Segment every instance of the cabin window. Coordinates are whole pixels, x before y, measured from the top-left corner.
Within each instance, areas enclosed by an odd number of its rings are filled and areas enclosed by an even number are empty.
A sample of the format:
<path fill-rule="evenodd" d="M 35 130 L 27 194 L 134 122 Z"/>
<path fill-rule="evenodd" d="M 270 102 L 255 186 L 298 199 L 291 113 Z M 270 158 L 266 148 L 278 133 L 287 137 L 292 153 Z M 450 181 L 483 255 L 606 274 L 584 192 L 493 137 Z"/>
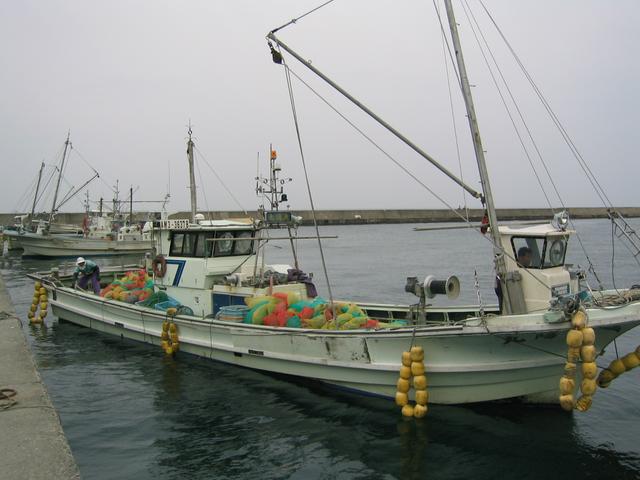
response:
<path fill-rule="evenodd" d="M 567 237 L 552 237 L 547 239 L 547 243 L 545 251 L 545 255 L 544 268 L 549 268 L 564 265 L 567 243 Z"/>
<path fill-rule="evenodd" d="M 239 255 L 248 255 L 252 253 L 252 231 L 246 231 L 242 232 L 237 232 L 234 250 L 234 254 Z"/>
<path fill-rule="evenodd" d="M 172 238 L 170 250 L 170 255 L 175 256 L 181 256 L 182 252 L 182 248 L 184 241 L 184 233 L 173 233 Z"/>
<path fill-rule="evenodd" d="M 201 232 L 197 234 L 197 238 L 195 252 L 195 257 L 202 258 L 206 256 L 210 256 L 209 251 L 210 253 L 211 247 L 211 242 L 205 241 L 212 236 L 212 232 Z"/>
<path fill-rule="evenodd" d="M 216 236 L 216 240 L 215 244 L 214 253 L 215 256 L 227 256 L 232 254 L 233 249 L 234 237 L 233 232 L 229 231 L 225 232 L 218 232 Z"/>
<path fill-rule="evenodd" d="M 564 265 L 567 243 L 567 237 L 552 237 L 513 237 L 511 241 L 513 249 L 513 255 L 520 268 L 533 268 L 540 269 L 557 267 Z"/>
<path fill-rule="evenodd" d="M 512 240 L 514 258 L 520 268 L 541 268 L 541 259 L 543 258 L 545 241 L 544 237 L 513 237 Z"/>
<path fill-rule="evenodd" d="M 182 256 L 189 257 L 194 256 L 195 252 L 196 243 L 197 237 L 197 233 L 184 233 L 184 241 L 182 251 Z"/>

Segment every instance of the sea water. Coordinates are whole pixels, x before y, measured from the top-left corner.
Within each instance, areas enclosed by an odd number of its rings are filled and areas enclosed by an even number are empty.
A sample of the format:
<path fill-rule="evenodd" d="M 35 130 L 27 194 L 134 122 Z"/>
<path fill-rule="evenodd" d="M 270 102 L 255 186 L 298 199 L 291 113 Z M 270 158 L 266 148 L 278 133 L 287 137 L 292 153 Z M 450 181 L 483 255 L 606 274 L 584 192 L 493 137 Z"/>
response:
<path fill-rule="evenodd" d="M 45 383 L 84 479 L 305 479 L 484 478 L 515 479 L 595 478 L 640 479 L 640 368 L 622 375 L 605 390 L 598 390 L 589 412 L 568 414 L 556 406 L 541 407 L 514 403 L 497 403 L 462 406 L 430 406 L 427 416 L 420 420 L 403 420 L 393 401 L 360 397 L 181 354 L 174 359 L 165 357 L 160 348 L 121 340 L 48 317 L 44 326 L 30 326 L 26 318 L 34 284 L 24 274 L 57 265 L 61 261 L 24 259 L 12 251 L 0 259 L 3 275 Z M 415 232 L 412 224 L 321 227 L 320 234 L 339 238 L 322 240 L 327 276 L 314 239 L 297 241 L 299 267 L 313 274 L 321 295 L 328 298 L 327 277 L 334 298 L 389 303 L 415 303 L 418 299 L 403 291 L 407 276 L 446 278 L 453 273 L 461 279 L 462 291 L 457 303 L 495 303 L 490 243 L 471 230 Z M 577 221 L 581 239 L 601 283 L 623 287 L 640 283 L 640 268 L 619 240 L 612 251 L 612 228 L 606 220 Z M 623 355 L 640 345 L 638 328 L 619 338 L 597 362 L 604 367 L 618 354 Z M 294 263 L 287 241 L 271 241 L 265 251 L 276 263 Z M 576 239 L 572 240 L 567 260 L 586 269 L 589 265 Z M 131 258 L 95 259 L 102 265 L 130 262 Z M 306 227 L 301 233 L 308 236 L 314 229 Z"/>

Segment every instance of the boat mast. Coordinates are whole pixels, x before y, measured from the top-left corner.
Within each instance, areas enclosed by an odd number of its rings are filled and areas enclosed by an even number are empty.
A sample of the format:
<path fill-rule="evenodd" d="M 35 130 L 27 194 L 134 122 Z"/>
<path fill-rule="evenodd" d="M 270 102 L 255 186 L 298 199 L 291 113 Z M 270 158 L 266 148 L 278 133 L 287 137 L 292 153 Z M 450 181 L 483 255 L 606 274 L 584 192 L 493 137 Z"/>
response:
<path fill-rule="evenodd" d="M 189 165 L 190 184 L 191 204 L 191 219 L 193 223 L 196 223 L 197 204 L 196 193 L 193 152 L 194 143 L 192 139 L 192 131 L 190 123 L 189 125 L 188 135 L 189 135 L 187 147 L 187 153 Z"/>
<path fill-rule="evenodd" d="M 130 200 L 129 216 L 128 225 L 132 225 L 133 213 L 133 189 L 131 185 L 130 187 Z"/>
<path fill-rule="evenodd" d="M 493 246 L 496 273 L 501 284 L 506 313 L 511 313 L 511 305 L 505 280 L 506 268 L 498 226 L 498 222 L 492 195 L 478 124 L 463 56 L 455 18 L 452 6 L 451 0 L 444 0 L 445 4 L 460 77 L 461 86 L 465 104 L 481 181 L 484 199 L 486 206 Z"/>
<path fill-rule="evenodd" d="M 66 139 L 60 168 L 53 199 L 52 207 L 49 218 L 48 224 L 46 227 L 46 231 L 49 231 L 54 216 L 56 212 L 56 203 L 64 167 L 67 151 L 71 144 L 70 140 L 70 133 L 69 131 Z"/>
<path fill-rule="evenodd" d="M 43 161 L 40 168 L 35 192 L 34 199 L 31 212 L 31 221 L 33 221 L 38 196 L 42 173 L 45 166 L 45 165 L 44 161 Z"/>

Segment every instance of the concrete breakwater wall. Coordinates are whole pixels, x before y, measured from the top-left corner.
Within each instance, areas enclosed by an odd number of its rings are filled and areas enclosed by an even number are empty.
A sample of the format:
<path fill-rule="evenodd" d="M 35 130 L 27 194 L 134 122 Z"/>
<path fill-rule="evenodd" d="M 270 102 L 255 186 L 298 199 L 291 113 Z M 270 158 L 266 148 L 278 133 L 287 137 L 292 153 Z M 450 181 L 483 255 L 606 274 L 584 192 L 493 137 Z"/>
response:
<path fill-rule="evenodd" d="M 449 210 L 439 209 L 365 209 L 361 210 L 316 210 L 316 218 L 319 224 L 327 225 L 398 223 L 417 223 L 458 222 L 467 215 L 466 210 L 458 210 L 459 215 Z M 498 219 L 505 221 L 514 220 L 549 220 L 553 217 L 551 211 L 547 208 L 533 209 L 497 209 Z M 568 208 L 571 217 L 575 219 L 604 218 L 608 217 L 606 208 L 601 207 Z M 211 212 L 202 212 L 206 218 L 217 219 L 242 218 L 248 216 L 256 217 L 256 211 L 243 212 L 237 211 L 215 211 Z M 79 225 L 82 223 L 84 213 L 62 213 L 57 216 L 57 222 Z M 640 217 L 640 207 L 619 207 L 618 211 L 627 218 L 635 218 Z M 295 214 L 303 218 L 303 224 L 308 225 L 313 224 L 311 211 L 303 210 L 292 210 Z M 484 212 L 480 209 L 469 209 L 468 214 L 471 221 L 480 221 Z M 14 214 L 0 214 L 0 225 L 10 225 L 14 223 Z M 169 218 L 188 218 L 190 213 L 185 211 L 171 214 Z M 136 220 L 143 220 L 147 218 L 147 214 L 142 212 L 133 214 Z"/>

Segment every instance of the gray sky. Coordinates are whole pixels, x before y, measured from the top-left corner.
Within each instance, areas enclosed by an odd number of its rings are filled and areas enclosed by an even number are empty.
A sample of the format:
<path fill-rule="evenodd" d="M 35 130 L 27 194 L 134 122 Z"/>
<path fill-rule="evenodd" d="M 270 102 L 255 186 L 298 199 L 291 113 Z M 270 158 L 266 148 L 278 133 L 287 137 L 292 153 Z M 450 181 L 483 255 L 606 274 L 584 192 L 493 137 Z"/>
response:
<path fill-rule="evenodd" d="M 305 209 L 309 206 L 283 69 L 272 63 L 264 37 L 268 31 L 322 3 L 318 0 L 278 1 L 54 0 L 3 1 L 0 5 L 0 160 L 4 172 L 0 200 L 2 213 L 23 209 L 32 201 L 25 195 L 43 159 L 49 166 L 58 163 L 68 129 L 74 146 L 67 173 L 68 185 L 79 185 L 90 177 L 89 162 L 102 176 L 88 187 L 92 199 L 112 197 L 109 187 L 118 180 L 122 191 L 133 185 L 138 199 L 160 200 L 170 188 L 170 211 L 189 209 L 185 150 L 186 124 L 192 120 L 202 178 L 198 194 L 201 209 L 238 209 L 203 160 L 207 159 L 245 209 L 255 209 L 254 181 L 258 151 L 265 173 L 269 144 L 273 142 L 286 175 L 295 179 L 288 189 L 292 208 Z M 639 109 L 637 49 L 640 44 L 640 3 L 633 0 L 610 2 L 588 0 L 542 1 L 484 0 L 488 8 L 615 205 L 638 206 L 637 113 Z M 278 33 L 280 38 L 453 171 L 459 172 L 440 29 L 432 1 L 338 0 Z M 442 208 L 442 204 L 400 170 L 296 80 L 294 90 L 315 207 L 322 209 L 377 208 Z M 460 2 L 454 1 L 497 207 L 543 207 L 547 205 L 488 74 Z M 602 206 L 587 180 L 510 58 L 476 0 L 468 0 L 474 12 L 568 206 Z M 399 161 L 454 206 L 463 204 L 461 189 L 338 96 L 288 56 L 289 65 Z M 480 188 L 459 92 L 452 83 L 463 176 L 472 186 Z M 533 150 L 529 149 L 554 206 L 559 204 Z M 81 200 L 72 200 L 64 210 L 81 211 Z"/>

